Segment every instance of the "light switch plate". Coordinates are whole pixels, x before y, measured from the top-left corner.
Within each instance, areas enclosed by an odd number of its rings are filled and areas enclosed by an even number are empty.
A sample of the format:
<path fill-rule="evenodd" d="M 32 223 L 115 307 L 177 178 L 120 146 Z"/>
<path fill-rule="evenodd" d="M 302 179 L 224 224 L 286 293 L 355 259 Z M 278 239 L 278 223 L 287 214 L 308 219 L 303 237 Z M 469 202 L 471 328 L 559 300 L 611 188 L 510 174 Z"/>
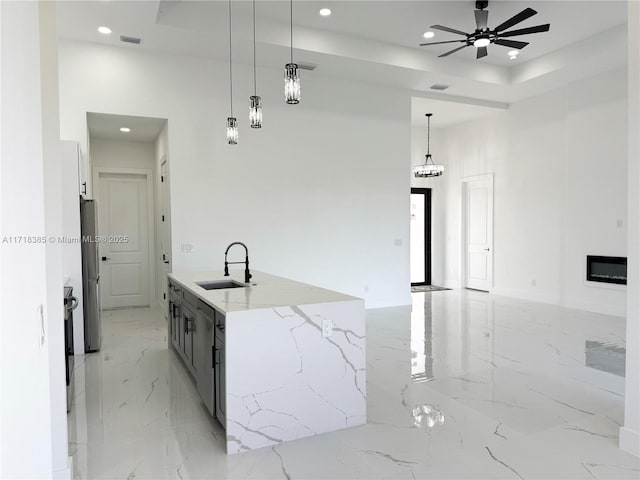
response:
<path fill-rule="evenodd" d="M 186 253 L 190 253 L 194 251 L 194 246 L 191 244 L 181 244 L 181 252 Z"/>

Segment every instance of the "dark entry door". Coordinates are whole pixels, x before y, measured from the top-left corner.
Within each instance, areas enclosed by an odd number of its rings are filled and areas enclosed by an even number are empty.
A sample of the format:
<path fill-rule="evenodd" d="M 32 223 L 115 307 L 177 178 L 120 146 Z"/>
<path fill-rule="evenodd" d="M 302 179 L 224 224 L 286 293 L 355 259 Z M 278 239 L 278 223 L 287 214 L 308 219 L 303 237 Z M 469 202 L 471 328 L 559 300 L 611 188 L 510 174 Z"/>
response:
<path fill-rule="evenodd" d="M 425 188 L 412 188 L 410 204 L 411 205 L 410 218 L 410 260 L 411 286 L 431 285 L 431 189 Z"/>

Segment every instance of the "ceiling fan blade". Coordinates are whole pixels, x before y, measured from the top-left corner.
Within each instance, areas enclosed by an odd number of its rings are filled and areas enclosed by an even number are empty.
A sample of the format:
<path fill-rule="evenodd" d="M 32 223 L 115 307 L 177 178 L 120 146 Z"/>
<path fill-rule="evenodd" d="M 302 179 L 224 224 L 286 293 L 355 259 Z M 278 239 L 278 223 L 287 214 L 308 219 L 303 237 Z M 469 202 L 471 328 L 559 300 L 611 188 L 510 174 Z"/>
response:
<path fill-rule="evenodd" d="M 475 14 L 476 26 L 478 30 L 483 30 L 487 28 L 488 18 L 488 11 L 484 10 L 475 10 L 474 13 Z"/>
<path fill-rule="evenodd" d="M 537 13 L 536 11 L 530 8 L 526 8 L 526 9 L 517 14 L 504 22 L 498 26 L 494 30 L 497 32 L 508 29 L 509 28 L 531 17 Z"/>
<path fill-rule="evenodd" d="M 550 24 L 540 25 L 511 31 L 498 34 L 499 38 L 505 37 L 509 37 L 535 33 L 546 32 L 550 30 Z"/>
<path fill-rule="evenodd" d="M 439 25 L 433 25 L 429 28 L 431 28 L 444 31 L 461 35 L 467 36 L 467 33 L 462 31 L 443 26 Z"/>
<path fill-rule="evenodd" d="M 525 42 L 510 40 L 498 39 L 493 42 L 497 45 L 500 45 L 512 48 L 521 49 L 528 45 L 530 43 L 526 42 Z"/>
<path fill-rule="evenodd" d="M 425 46 L 442 44 L 455 43 L 466 42 L 466 40 L 453 40 L 451 41 L 447 41 L 435 42 L 418 44 L 421 46 Z"/>
<path fill-rule="evenodd" d="M 476 58 L 479 59 L 483 57 L 487 56 L 487 47 L 478 47 L 477 49 L 477 53 Z"/>
<path fill-rule="evenodd" d="M 438 56 L 439 57 L 445 57 L 458 51 L 470 45 L 464 45 L 462 46 L 461 46 L 452 50 Z"/>

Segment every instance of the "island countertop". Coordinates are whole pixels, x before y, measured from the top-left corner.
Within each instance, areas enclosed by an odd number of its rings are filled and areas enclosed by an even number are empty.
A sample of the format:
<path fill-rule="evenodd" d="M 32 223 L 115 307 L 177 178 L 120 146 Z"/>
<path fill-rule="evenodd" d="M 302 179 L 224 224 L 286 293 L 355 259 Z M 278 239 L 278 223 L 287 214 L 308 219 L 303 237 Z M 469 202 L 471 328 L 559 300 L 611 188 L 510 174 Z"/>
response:
<path fill-rule="evenodd" d="M 359 298 L 303 283 L 257 271 L 251 271 L 252 277 L 249 286 L 242 288 L 207 290 L 199 286 L 197 282 L 234 280 L 244 284 L 244 270 L 230 270 L 230 276 L 225 277 L 222 270 L 186 272 L 169 273 L 169 278 L 175 281 L 215 309 L 223 313 L 246 311 L 295 305 L 305 305 L 360 300 Z"/>

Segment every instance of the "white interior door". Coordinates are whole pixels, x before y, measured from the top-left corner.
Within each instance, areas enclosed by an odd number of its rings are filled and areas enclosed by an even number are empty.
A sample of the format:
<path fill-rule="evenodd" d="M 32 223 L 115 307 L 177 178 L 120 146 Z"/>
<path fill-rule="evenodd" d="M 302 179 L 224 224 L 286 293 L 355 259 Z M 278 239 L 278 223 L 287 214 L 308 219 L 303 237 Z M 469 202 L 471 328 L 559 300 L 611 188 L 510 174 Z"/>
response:
<path fill-rule="evenodd" d="M 465 239 L 464 253 L 465 287 L 480 290 L 489 291 L 493 284 L 493 247 L 492 243 L 493 225 L 493 180 L 491 175 L 464 183 L 465 203 L 464 215 Z"/>
<path fill-rule="evenodd" d="M 98 177 L 99 189 L 98 210 L 99 220 L 98 233 L 109 241 L 102 241 L 99 245 L 100 269 L 101 275 L 100 290 L 103 309 L 150 305 L 149 250 L 149 209 L 147 176 L 138 174 L 105 173 L 100 172 Z"/>
<path fill-rule="evenodd" d="M 159 291 L 165 293 L 162 295 L 163 303 L 163 310 L 166 314 L 168 310 L 167 274 L 171 271 L 171 245 L 170 222 L 169 179 L 166 159 L 161 166 L 161 200 L 160 198 L 161 210 L 160 253 L 162 264 L 159 270 L 162 274 L 161 283 Z"/>

